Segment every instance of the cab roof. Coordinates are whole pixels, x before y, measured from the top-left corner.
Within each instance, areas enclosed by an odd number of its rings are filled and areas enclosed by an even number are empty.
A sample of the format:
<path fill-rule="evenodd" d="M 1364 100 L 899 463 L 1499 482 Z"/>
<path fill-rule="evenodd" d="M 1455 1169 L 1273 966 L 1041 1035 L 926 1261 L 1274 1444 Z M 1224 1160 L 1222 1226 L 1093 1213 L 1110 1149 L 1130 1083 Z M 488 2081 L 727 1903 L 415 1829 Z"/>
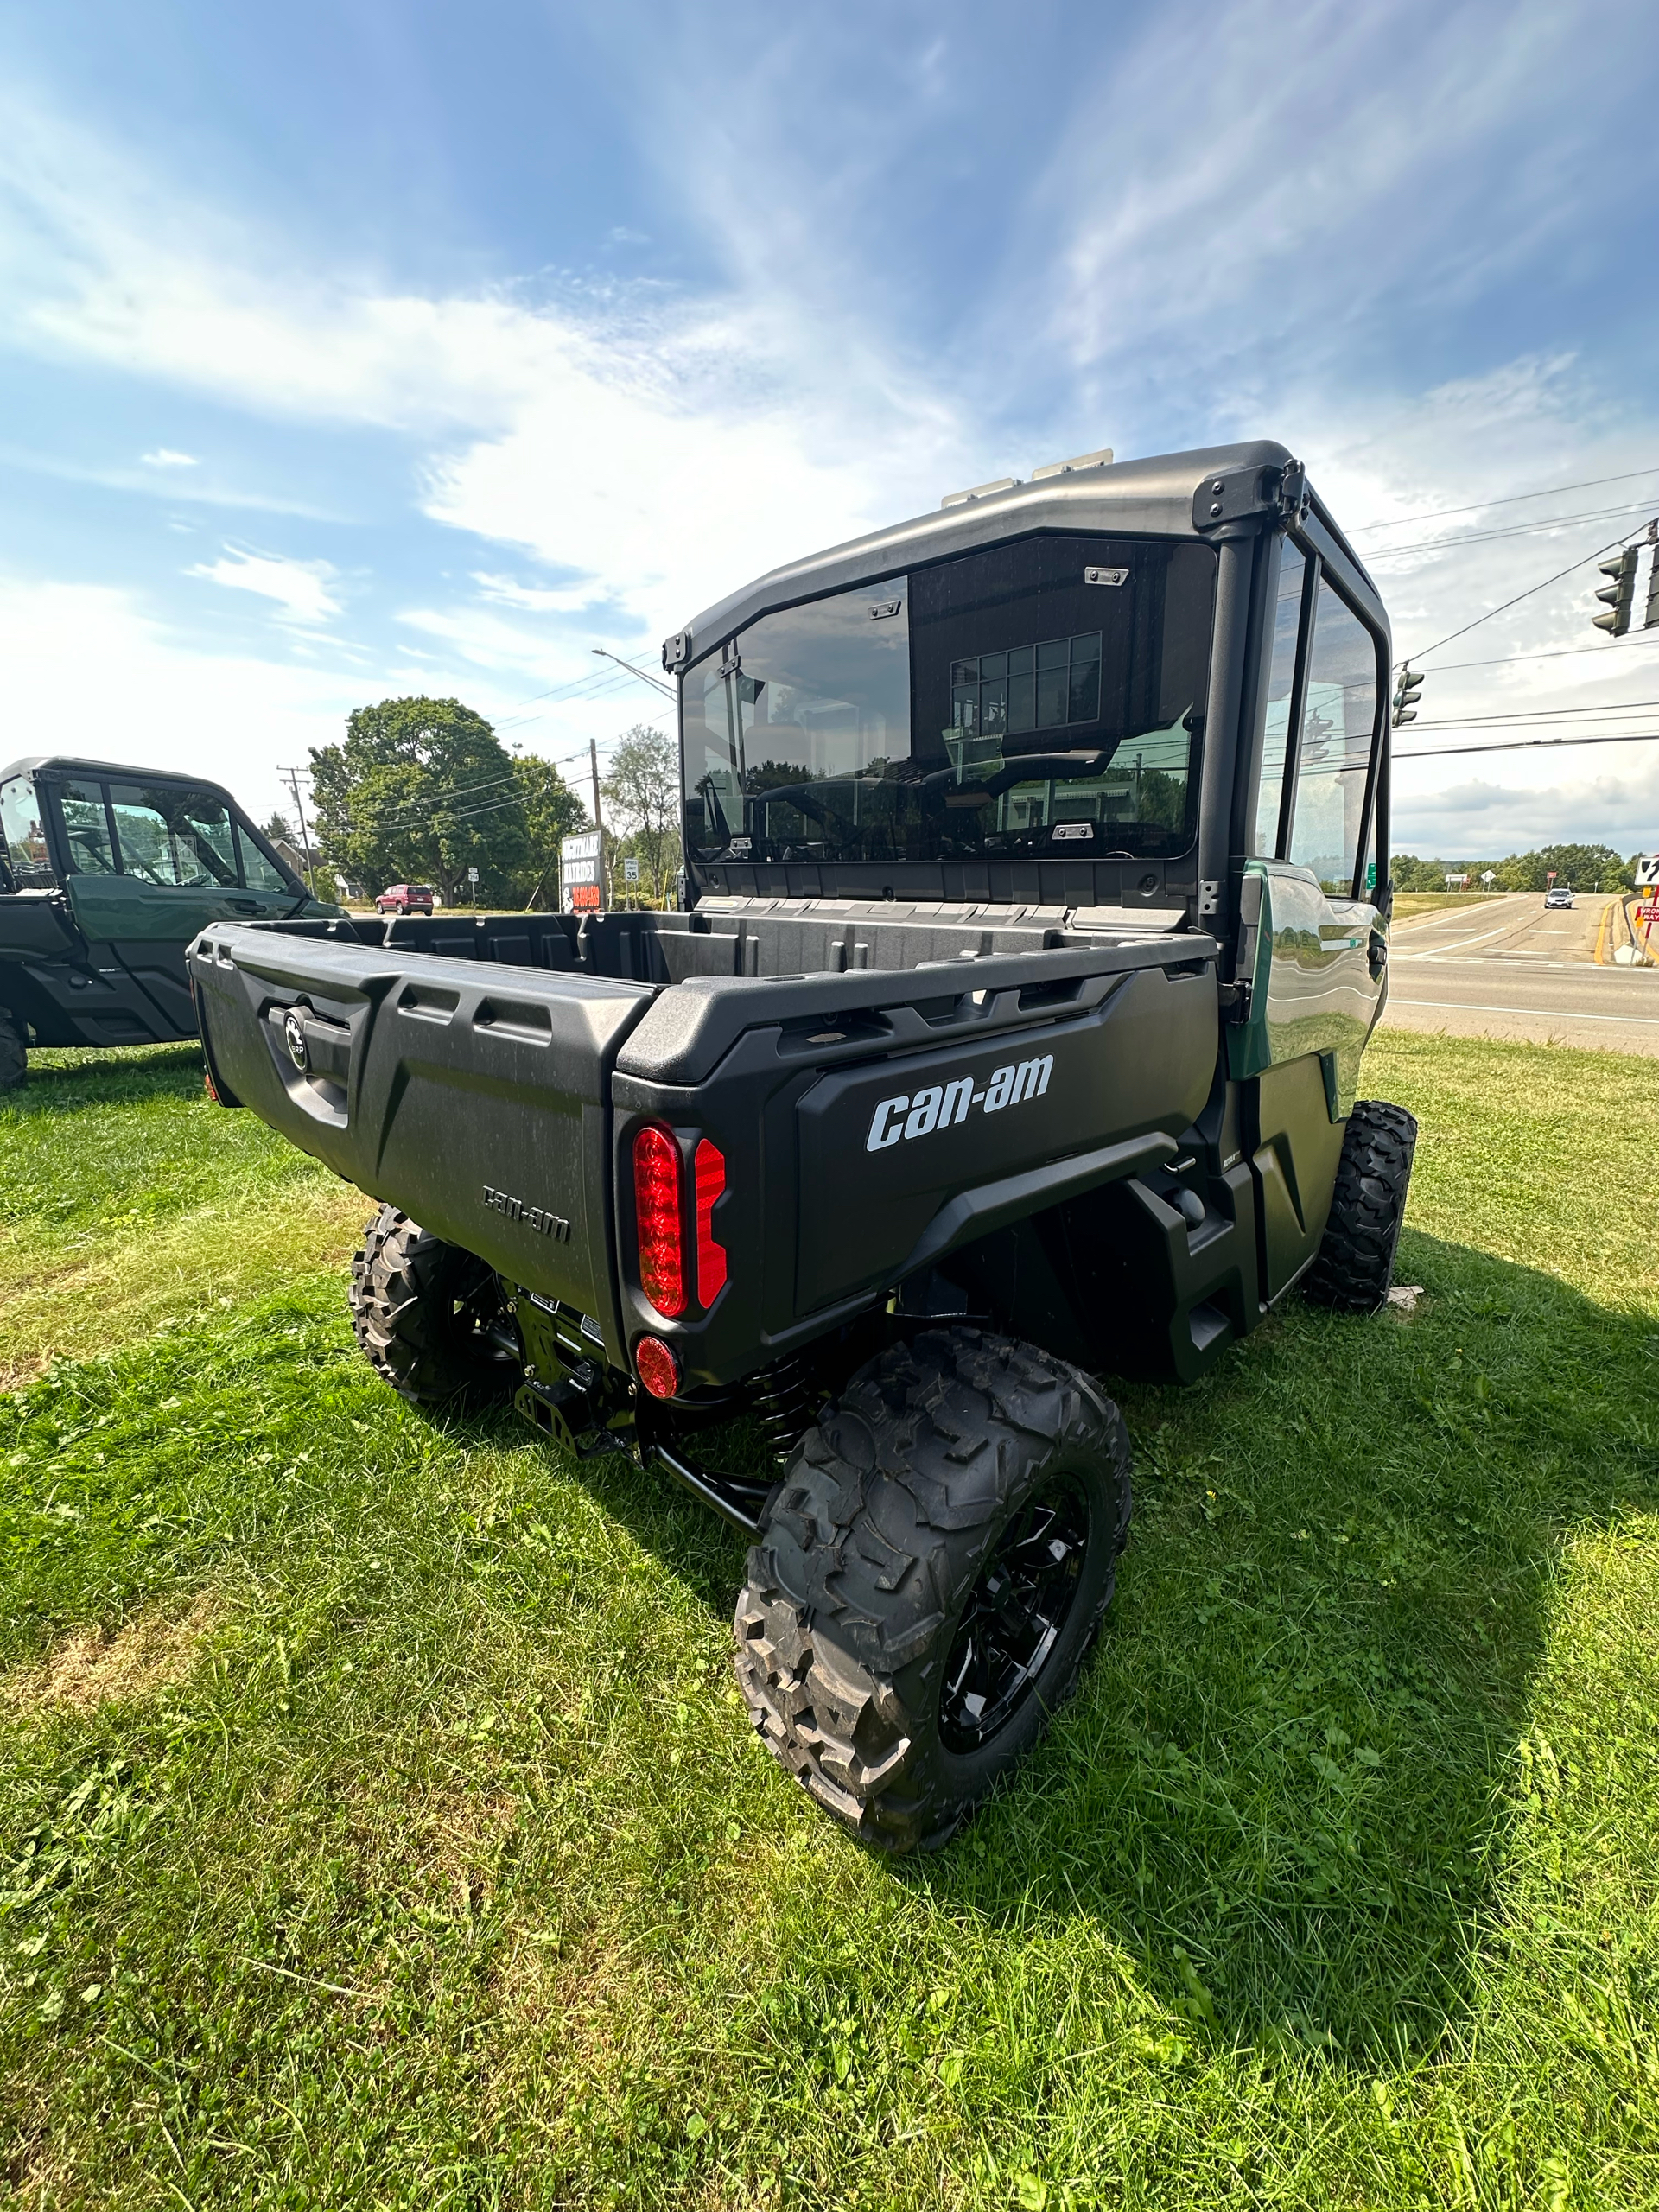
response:
<path fill-rule="evenodd" d="M 24 757 L 0 768 L 0 782 L 20 774 L 36 774 L 45 772 L 114 776 L 128 779 L 179 782 L 208 789 L 232 801 L 232 796 L 226 786 L 211 779 L 190 772 L 99 760 L 80 756 L 42 755 Z"/>
<path fill-rule="evenodd" d="M 1267 526 L 1280 513 L 1280 488 L 1291 471 L 1301 484 L 1300 467 L 1283 444 L 1261 440 L 1131 461 L 1078 467 L 1007 488 L 957 499 L 939 511 L 892 525 L 778 568 L 709 607 L 664 651 L 664 666 L 680 670 L 762 614 L 915 566 L 927 565 L 996 543 L 1038 533 L 1141 535 L 1201 542 Z M 1350 594 L 1386 629 L 1387 616 L 1374 583 L 1317 494 L 1306 486 L 1299 525 L 1346 585 Z M 1217 480 L 1227 489 L 1219 502 L 1210 496 Z"/>

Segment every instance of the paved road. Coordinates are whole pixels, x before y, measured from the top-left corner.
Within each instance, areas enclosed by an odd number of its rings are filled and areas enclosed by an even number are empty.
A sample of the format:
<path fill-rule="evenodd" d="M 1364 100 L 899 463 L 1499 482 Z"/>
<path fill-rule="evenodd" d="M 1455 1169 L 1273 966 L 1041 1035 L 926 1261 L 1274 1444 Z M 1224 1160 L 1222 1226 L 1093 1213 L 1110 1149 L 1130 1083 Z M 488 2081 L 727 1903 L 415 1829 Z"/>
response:
<path fill-rule="evenodd" d="M 1636 969 L 1594 964 L 1594 951 L 1607 899 L 1581 896 L 1574 909 L 1545 911 L 1540 893 L 1517 893 L 1397 923 L 1393 932 L 1390 992 L 1383 1022 L 1389 1027 L 1614 1049 L 1659 1057 L 1659 969 Z"/>

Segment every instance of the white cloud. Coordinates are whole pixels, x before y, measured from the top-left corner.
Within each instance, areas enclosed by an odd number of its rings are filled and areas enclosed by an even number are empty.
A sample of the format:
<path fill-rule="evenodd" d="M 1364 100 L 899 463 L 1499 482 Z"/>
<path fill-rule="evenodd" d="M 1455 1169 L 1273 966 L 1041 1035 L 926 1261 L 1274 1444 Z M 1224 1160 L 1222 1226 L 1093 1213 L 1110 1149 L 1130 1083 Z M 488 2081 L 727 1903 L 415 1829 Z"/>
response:
<path fill-rule="evenodd" d="M 160 468 L 191 468 L 200 465 L 197 456 L 163 447 L 144 454 L 141 458 L 145 466 Z"/>
<path fill-rule="evenodd" d="M 604 588 L 592 582 L 567 587 L 554 588 L 524 585 L 508 576 L 484 572 L 473 572 L 482 599 L 526 612 L 550 614 L 581 613 L 594 607 Z"/>
<path fill-rule="evenodd" d="M 1659 761 L 1656 746 L 1606 748 L 1620 764 L 1617 768 L 1568 779 L 1560 777 L 1560 754 L 1553 755 L 1554 767 L 1527 760 L 1518 772 L 1501 766 L 1463 772 L 1464 779 L 1432 791 L 1401 793 L 1395 802 L 1394 849 L 1425 857 L 1495 858 L 1559 842 L 1605 842 L 1624 855 L 1659 843 Z"/>
<path fill-rule="evenodd" d="M 503 291 L 423 298 L 289 267 L 278 243 L 233 227 L 215 211 L 172 201 L 110 152 L 32 111 L 0 138 L 0 162 L 29 219 L 12 232 L 13 343 L 106 365 L 266 415 L 396 429 L 427 443 L 426 511 L 446 524 L 534 552 L 658 635 L 757 570 L 801 551 L 804 531 L 817 543 L 845 538 L 984 473 L 961 414 L 926 378 L 904 373 L 861 328 L 831 315 L 821 320 L 784 293 L 677 304 L 650 288 L 565 296 L 538 307 Z"/>
<path fill-rule="evenodd" d="M 645 126 L 731 274 L 724 293 L 690 302 L 645 286 L 535 299 L 508 289 L 426 296 L 296 260 L 284 243 L 178 197 L 31 103 L 0 130 L 0 174 L 24 212 L 0 245 L 15 344 L 109 367 L 268 417 L 395 430 L 414 444 L 425 512 L 447 526 L 547 563 L 556 582 L 507 574 L 513 555 L 469 548 L 478 599 L 409 605 L 397 619 L 433 649 L 413 672 L 389 646 L 381 680 L 501 688 L 500 714 L 531 689 L 579 681 L 596 637 L 633 652 L 762 568 L 934 504 L 942 491 L 1102 442 L 1134 452 L 1136 424 L 1155 419 L 1159 442 L 1268 433 L 1289 438 L 1344 520 L 1361 524 L 1629 468 L 1659 455 L 1659 424 L 1604 416 L 1588 367 L 1555 349 L 1402 398 L 1355 378 L 1356 330 L 1392 285 L 1424 315 L 1471 290 L 1564 219 L 1560 143 L 1535 133 L 1524 162 L 1503 162 L 1500 140 L 1585 62 L 1560 13 L 1523 4 L 1498 36 L 1490 10 L 1406 10 L 1427 40 L 1402 82 L 1400 26 L 1316 0 L 1241 0 L 1227 11 L 1159 10 L 1057 110 L 1052 162 L 1026 199 L 1009 246 L 976 286 L 991 319 L 905 345 L 886 322 L 860 188 L 788 146 L 798 113 L 779 98 L 774 41 L 742 86 L 704 104 L 677 66 L 660 71 L 679 114 L 743 109 L 744 157 L 720 133 Z M 1452 715 L 1644 696 L 1638 662 L 1615 655 L 1460 670 L 1449 664 L 1591 643 L 1588 569 L 1436 655 L 1416 741 Z M 1402 649 L 1420 650 L 1612 535 L 1597 525 L 1476 543 L 1491 515 L 1423 526 L 1470 543 L 1387 559 L 1416 529 L 1367 537 Z M 1560 764 L 1521 763 L 1478 802 L 1492 826 L 1649 804 L 1642 777 L 1562 779 Z M 189 573 L 271 600 L 288 624 L 316 632 L 341 606 L 334 569 L 235 549 Z M 1421 846 L 1474 806 L 1432 808 L 1455 766 L 1402 770 L 1397 811 Z M 887 111 L 834 116 L 850 137 L 846 169 L 880 178 Z M 937 40 L 917 55 L 914 98 L 943 98 L 953 50 Z M 614 728 L 621 712 L 601 701 L 559 707 L 560 727 Z M 146 455 L 181 501 L 188 468 Z"/>
<path fill-rule="evenodd" d="M 15 727 L 31 731 L 30 749 L 51 748 L 142 766 L 173 767 L 226 783 L 249 807 L 260 810 L 276 802 L 276 763 L 304 761 L 308 746 L 336 741 L 345 713 L 362 701 L 360 680 L 245 655 L 210 655 L 182 649 L 177 636 L 145 615 L 125 592 L 92 585 L 0 580 L 0 655 L 8 669 Z"/>
<path fill-rule="evenodd" d="M 303 626 L 325 622 L 341 611 L 341 603 L 330 588 L 339 572 L 326 560 L 304 562 L 228 547 L 218 562 L 194 565 L 184 573 L 230 588 L 248 591 L 276 602 L 282 610 L 282 619 Z"/>

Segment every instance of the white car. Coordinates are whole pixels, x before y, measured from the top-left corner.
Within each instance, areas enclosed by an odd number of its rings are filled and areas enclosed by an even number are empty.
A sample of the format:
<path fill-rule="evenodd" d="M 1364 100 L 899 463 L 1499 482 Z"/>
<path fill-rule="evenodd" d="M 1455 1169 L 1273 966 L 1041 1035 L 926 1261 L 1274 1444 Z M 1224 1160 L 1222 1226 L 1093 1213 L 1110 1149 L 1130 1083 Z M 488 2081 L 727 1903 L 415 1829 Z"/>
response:
<path fill-rule="evenodd" d="M 1573 909 L 1574 906 L 1574 895 L 1570 887 L 1556 886 L 1547 890 L 1544 901 L 1546 910 L 1555 908 Z"/>

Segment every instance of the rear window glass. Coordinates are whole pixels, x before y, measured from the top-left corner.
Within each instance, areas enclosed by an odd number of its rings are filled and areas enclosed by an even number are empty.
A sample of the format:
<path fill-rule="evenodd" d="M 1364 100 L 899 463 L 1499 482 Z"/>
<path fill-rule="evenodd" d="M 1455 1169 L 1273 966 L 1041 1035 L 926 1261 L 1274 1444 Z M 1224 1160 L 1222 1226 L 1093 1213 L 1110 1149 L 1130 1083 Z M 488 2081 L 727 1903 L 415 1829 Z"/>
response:
<path fill-rule="evenodd" d="M 1189 844 L 1213 618 L 1216 563 L 1209 547 L 1163 541 L 1052 537 L 995 548 L 906 575 L 894 575 L 760 619 L 689 670 L 683 690 L 687 845 L 698 860 L 883 861 L 1065 852 L 1081 859 L 1180 852 Z"/>

